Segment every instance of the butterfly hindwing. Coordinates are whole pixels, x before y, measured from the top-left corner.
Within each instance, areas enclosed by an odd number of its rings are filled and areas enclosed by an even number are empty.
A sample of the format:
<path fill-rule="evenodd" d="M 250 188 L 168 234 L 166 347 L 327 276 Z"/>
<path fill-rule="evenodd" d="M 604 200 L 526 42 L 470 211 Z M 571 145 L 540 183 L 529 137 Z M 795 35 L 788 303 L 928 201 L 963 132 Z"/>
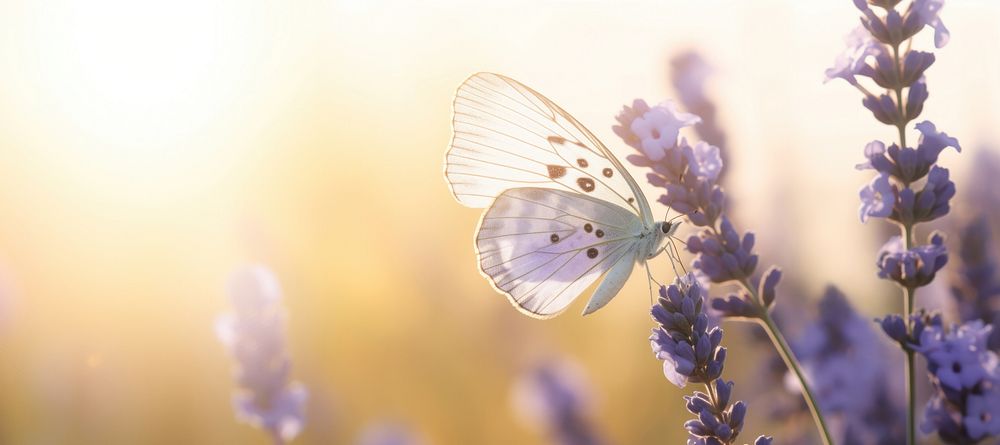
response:
<path fill-rule="evenodd" d="M 514 80 L 498 74 L 478 73 L 467 79 L 458 89 L 454 103 L 454 136 L 446 158 L 446 177 L 455 196 L 463 205 L 480 208 L 489 206 L 504 190 L 520 187 L 552 188 L 584 194 L 622 207 L 641 217 L 647 224 L 651 223 L 651 215 L 644 197 L 635 182 L 620 163 L 592 134 L 570 115 L 542 95 Z"/>
<path fill-rule="evenodd" d="M 481 268 L 497 289 L 506 294 L 515 306 L 535 317 L 548 318 L 561 312 L 580 294 L 603 274 L 624 260 L 630 269 L 634 264 L 639 235 L 643 228 L 641 220 L 633 213 L 620 206 L 580 193 L 541 188 L 514 188 L 501 193 L 483 215 L 476 240 L 476 246 Z M 615 285 L 619 288 L 629 274 L 620 272 L 624 277 Z M 604 304 L 618 291 L 616 287 L 611 295 L 602 298 Z M 620 265 L 616 269 L 627 267 Z"/>

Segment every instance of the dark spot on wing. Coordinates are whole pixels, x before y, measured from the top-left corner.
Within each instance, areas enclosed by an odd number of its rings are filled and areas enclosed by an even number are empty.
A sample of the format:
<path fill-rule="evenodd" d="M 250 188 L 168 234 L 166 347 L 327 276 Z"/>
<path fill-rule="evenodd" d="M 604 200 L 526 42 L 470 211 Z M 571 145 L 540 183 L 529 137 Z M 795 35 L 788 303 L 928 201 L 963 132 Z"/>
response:
<path fill-rule="evenodd" d="M 603 237 L 604 235 L 604 231 L 600 229 L 597 229 L 595 233 L 595 235 L 599 238 Z"/>
<path fill-rule="evenodd" d="M 562 137 L 552 135 L 554 136 L 548 136 L 547 138 L 548 142 L 553 143 L 564 144 L 566 143 L 566 139 Z"/>
<path fill-rule="evenodd" d="M 584 226 L 584 230 L 588 233 L 591 233 L 593 229 L 593 227 L 590 223 L 586 223 Z"/>
<path fill-rule="evenodd" d="M 634 197 L 629 197 L 627 201 L 631 204 L 634 203 L 635 199 Z"/>
<path fill-rule="evenodd" d="M 592 259 L 597 257 L 599 252 L 597 248 L 592 248 L 588 249 L 586 253 L 588 257 Z"/>
<path fill-rule="evenodd" d="M 577 159 L 577 161 L 578 165 L 582 168 L 585 168 L 589 166 L 589 164 L 587 160 L 582 158 Z"/>
<path fill-rule="evenodd" d="M 605 168 L 602 170 L 602 174 L 606 177 L 611 178 L 613 174 L 613 170 L 610 168 Z"/>
<path fill-rule="evenodd" d="M 581 177 L 582 178 L 578 178 L 576 182 L 581 189 L 586 192 L 592 192 L 595 188 L 595 184 L 593 180 L 594 179 Z"/>
<path fill-rule="evenodd" d="M 556 179 L 565 176 L 566 172 L 566 168 L 564 166 L 554 165 L 547 165 L 548 172 L 548 176 L 552 179 Z"/>
<path fill-rule="evenodd" d="M 557 234 L 551 234 L 550 239 L 552 243 L 557 243 L 560 239 L 559 235 Z"/>

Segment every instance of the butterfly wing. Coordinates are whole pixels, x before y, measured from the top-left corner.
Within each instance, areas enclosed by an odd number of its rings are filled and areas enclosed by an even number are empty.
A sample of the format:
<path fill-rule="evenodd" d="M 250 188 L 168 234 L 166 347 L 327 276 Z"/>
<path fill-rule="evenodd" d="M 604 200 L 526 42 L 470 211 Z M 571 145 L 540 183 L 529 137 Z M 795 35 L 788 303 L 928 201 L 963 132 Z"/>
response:
<path fill-rule="evenodd" d="M 464 205 L 477 208 L 487 207 L 505 190 L 520 187 L 550 188 L 580 193 L 630 209 L 649 227 L 653 224 L 652 215 L 648 204 L 636 182 L 609 150 L 586 128 L 556 104 L 530 88 L 508 77 L 491 73 L 478 73 L 469 77 L 458 89 L 454 102 L 453 139 L 446 156 L 445 175 L 457 200 Z"/>
<path fill-rule="evenodd" d="M 580 294 L 603 274 L 622 261 L 634 265 L 643 223 L 634 213 L 620 206 L 580 193 L 544 188 L 514 188 L 501 193 L 483 215 L 476 239 L 476 244 L 481 270 L 498 290 L 507 295 L 512 304 L 528 315 L 538 318 L 549 318 L 561 312 Z M 602 291 L 601 306 L 615 295 L 629 275 L 618 272 L 615 286 Z"/>

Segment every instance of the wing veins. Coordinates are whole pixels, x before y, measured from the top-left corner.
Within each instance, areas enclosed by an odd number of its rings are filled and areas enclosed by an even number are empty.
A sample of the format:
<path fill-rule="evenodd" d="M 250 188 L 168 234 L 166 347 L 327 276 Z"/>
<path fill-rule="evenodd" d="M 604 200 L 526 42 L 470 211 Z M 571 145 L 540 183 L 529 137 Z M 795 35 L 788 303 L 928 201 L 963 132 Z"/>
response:
<path fill-rule="evenodd" d="M 488 97 L 477 94 L 473 97 L 476 97 L 490 102 L 497 106 L 502 107 L 527 119 L 533 122 L 538 122 L 536 119 L 524 114 L 517 110 Z M 538 110 L 533 109 L 529 109 L 548 121 L 549 122 L 559 125 L 551 116 L 546 115 Z M 492 91 L 494 94 L 506 97 L 512 101 L 520 104 L 520 102 L 504 94 L 497 91 Z M 475 103 L 477 102 L 468 97 L 463 97 L 467 100 Z M 478 91 L 481 91 L 477 85 L 472 87 Z M 549 128 L 555 132 L 556 128 Z M 490 105 L 479 103 L 484 106 L 488 106 Z M 489 94 L 491 92 L 487 91 L 484 93 Z"/>
<path fill-rule="evenodd" d="M 607 260 L 622 247 L 628 245 L 624 243 L 617 247 L 601 261 L 593 265 L 584 272 L 578 276 L 578 278 L 571 282 L 556 294 L 548 299 L 539 309 L 539 311 L 543 311 L 553 302 L 569 288 L 602 263 Z M 614 263 L 617 263 L 627 251 L 611 261 L 613 267 Z"/>

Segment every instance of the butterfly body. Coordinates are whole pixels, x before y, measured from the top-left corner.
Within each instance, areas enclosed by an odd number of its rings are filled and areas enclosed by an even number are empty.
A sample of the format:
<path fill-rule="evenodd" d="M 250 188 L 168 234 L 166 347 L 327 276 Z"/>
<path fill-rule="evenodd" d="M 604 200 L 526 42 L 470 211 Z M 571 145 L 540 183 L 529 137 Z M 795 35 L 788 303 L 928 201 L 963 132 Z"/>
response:
<path fill-rule="evenodd" d="M 548 318 L 561 312 L 590 285 L 605 275 L 586 306 L 585 314 L 601 308 L 619 292 L 637 263 L 644 263 L 658 254 L 663 241 L 677 227 L 667 222 L 654 222 L 648 203 L 634 180 L 606 147 L 570 115 L 543 96 L 516 81 L 497 74 L 481 73 L 472 76 L 461 85 L 455 99 L 454 139 L 446 157 L 446 177 L 457 200 L 468 207 L 486 207 L 478 227 L 475 242 L 480 268 L 496 290 L 506 295 L 518 310 L 537 318 Z"/>

